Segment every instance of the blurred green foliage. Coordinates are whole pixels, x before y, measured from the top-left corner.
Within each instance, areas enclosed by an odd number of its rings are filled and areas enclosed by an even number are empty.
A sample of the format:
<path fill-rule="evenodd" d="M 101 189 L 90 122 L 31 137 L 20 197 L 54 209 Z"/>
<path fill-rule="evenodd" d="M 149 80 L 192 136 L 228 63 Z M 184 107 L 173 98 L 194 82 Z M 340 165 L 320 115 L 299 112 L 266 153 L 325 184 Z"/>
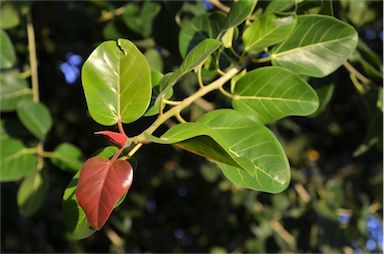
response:
<path fill-rule="evenodd" d="M 23 191 L 34 176 L 37 180 L 49 177 L 49 188 L 44 183 L 38 187 L 45 196 L 41 208 L 35 212 L 34 204 L 24 203 L 29 191 L 17 192 L 20 183 L 1 183 L 1 252 L 210 252 L 214 253 L 237 252 L 311 252 L 338 253 L 381 252 L 377 236 L 381 230 L 372 231 L 375 219 L 382 225 L 383 176 L 382 151 L 382 1 L 344 0 L 332 3 L 334 15 L 356 27 L 360 36 L 358 48 L 351 59 L 351 64 L 370 81 L 364 82 L 350 74 L 350 69 L 341 68 L 335 73 L 322 80 L 312 79 L 308 82 L 320 92 L 323 111 L 308 119 L 293 116 L 269 126 L 284 146 L 292 167 L 292 181 L 289 188 L 282 193 L 274 195 L 239 189 L 224 178 L 219 170 L 204 159 L 173 148 L 159 145 L 145 146 L 137 155 L 138 164 L 130 194 L 100 233 L 81 241 L 71 240 L 65 228 L 61 212 L 61 201 L 64 190 L 74 174 L 69 171 L 81 160 L 82 155 L 70 145 L 57 147 L 64 142 L 76 145 L 88 156 L 96 149 L 105 146 L 103 138 L 94 138 L 93 133 L 100 128 L 88 115 L 79 79 L 69 86 L 59 66 L 67 61 L 66 55 L 71 52 L 85 57 L 103 40 L 126 38 L 135 42 L 155 70 L 169 72 L 182 61 L 179 51 L 179 34 L 181 27 L 214 6 L 208 6 L 206 1 L 167 2 L 110 2 L 106 1 L 62 2 L 22 2 L 2 1 L 0 8 L 0 27 L 6 31 L 1 33 L 3 46 L 3 37 L 9 37 L 17 53 L 1 59 L 2 70 L 14 62 L 19 74 L 26 70 L 29 64 L 25 14 L 31 9 L 36 35 L 41 100 L 49 109 L 55 123 L 46 140 L 46 148 L 59 156 L 74 152 L 76 159 L 62 162 L 48 161 L 40 176 L 31 175 L 20 187 Z M 23 138 L 25 145 L 33 144 L 34 138 L 20 123 L 15 112 L 2 112 L 0 139 Z M 194 120 L 212 105 L 229 106 L 227 99 L 211 94 L 190 109 L 190 119 Z M 329 1 L 322 0 L 320 7 L 312 1 L 301 2 L 295 7 L 304 13 L 330 12 Z M 175 96 L 185 96 L 197 82 L 192 74 L 181 80 L 182 86 L 174 91 Z M 283 1 L 273 6 L 267 1 L 259 1 L 260 7 L 281 10 L 295 8 L 294 1 Z M 127 135 L 135 135 L 154 119 L 149 118 L 129 126 Z M 5 92 L 7 81 L 1 76 L 1 92 Z M 19 83 L 21 90 L 26 88 L 23 78 Z M 2 146 L 0 150 L 7 151 L 13 146 Z M 60 171 L 59 166 L 70 170 Z"/>

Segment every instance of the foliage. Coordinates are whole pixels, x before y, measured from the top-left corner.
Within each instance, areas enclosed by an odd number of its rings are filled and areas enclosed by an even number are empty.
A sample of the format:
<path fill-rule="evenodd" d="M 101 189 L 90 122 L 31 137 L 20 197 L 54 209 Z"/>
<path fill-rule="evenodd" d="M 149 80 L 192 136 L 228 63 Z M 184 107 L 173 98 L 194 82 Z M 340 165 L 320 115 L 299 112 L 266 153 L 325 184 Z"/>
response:
<path fill-rule="evenodd" d="M 103 251 L 230 251 L 241 252 L 314 251 L 329 252 L 350 249 L 375 251 L 383 249 L 376 231 L 366 229 L 381 208 L 381 159 L 376 150 L 382 149 L 382 116 L 381 59 L 362 39 L 360 25 L 351 13 L 368 9 L 371 16 L 380 16 L 372 4 L 363 4 L 360 10 L 351 0 L 335 3 L 328 1 L 248 1 L 200 3 L 178 2 L 111 3 L 94 1 L 76 4 L 66 3 L 57 4 L 73 10 L 87 9 L 84 14 L 103 28 L 97 35 L 85 39 L 83 56 L 89 55 L 82 67 L 81 81 L 90 116 L 97 123 L 109 127 L 101 131 L 86 118 L 85 107 L 78 112 L 79 105 L 84 105 L 80 89 L 72 90 L 76 103 L 68 102 L 69 95 L 60 100 L 50 99 L 49 93 L 60 94 L 47 86 L 53 77 L 38 79 L 37 71 L 46 73 L 45 54 L 57 57 L 61 43 L 40 31 L 41 21 L 32 20 L 42 7 L 40 3 L 1 3 L 1 13 L 8 18 L 1 25 L 1 66 L 1 109 L 4 113 L 1 122 L 1 182 L 21 181 L 16 200 L 22 217 L 43 218 L 45 209 L 60 208 L 53 200 L 63 195 L 63 219 L 68 231 L 58 225 L 59 240 L 71 243 L 71 251 L 93 251 L 99 239 L 110 238 L 112 245 L 103 243 Z M 158 235 L 171 235 L 172 226 L 164 222 L 164 216 L 168 219 L 179 210 L 178 218 L 187 217 L 189 221 L 175 220 L 174 237 L 179 241 L 145 243 L 139 239 L 154 239 Z M 352 110 L 350 105 L 361 113 L 358 117 L 354 116 L 360 127 L 351 131 L 337 117 L 350 121 L 340 108 Z M 76 81 L 82 58 L 68 54 L 65 76 L 70 69 Z M 101 144 L 88 135 L 91 129 L 104 136 L 115 146 L 94 152 Z M 85 245 L 73 241 L 91 236 L 96 229 L 102 232 L 92 236 Z M 371 168 L 366 183 L 358 182 L 363 171 Z M 347 139 L 360 130 L 359 143 Z M 84 23 L 82 28 L 70 28 L 83 32 L 94 25 Z M 193 198 L 194 208 L 178 199 Z M 339 89 L 341 79 L 345 81 L 348 74 L 351 81 Z M 179 148 L 206 158 L 190 157 Z M 16 185 L 7 182 L 2 188 L 16 189 Z M 227 232 L 214 240 L 208 236 Z M 84 163 L 82 149 L 90 158 Z M 359 99 L 359 105 L 344 94 Z M 343 142 L 327 151 L 331 146 L 346 138 Z M 177 150 L 172 150 L 164 144 L 172 144 Z M 156 224 L 165 229 L 155 232 Z M 26 81 L 31 74 L 31 89 Z M 342 163 L 334 159 L 343 155 Z M 337 146 L 344 149 L 340 156 Z M 374 190 L 366 191 L 367 186 L 372 186 Z M 359 156 L 350 163 L 352 155 Z M 38 35 L 35 41 L 34 24 Z M 53 190 L 60 194 L 52 197 Z M 329 238 L 330 232 L 338 237 Z M 166 170 L 152 170 L 161 167 Z"/>

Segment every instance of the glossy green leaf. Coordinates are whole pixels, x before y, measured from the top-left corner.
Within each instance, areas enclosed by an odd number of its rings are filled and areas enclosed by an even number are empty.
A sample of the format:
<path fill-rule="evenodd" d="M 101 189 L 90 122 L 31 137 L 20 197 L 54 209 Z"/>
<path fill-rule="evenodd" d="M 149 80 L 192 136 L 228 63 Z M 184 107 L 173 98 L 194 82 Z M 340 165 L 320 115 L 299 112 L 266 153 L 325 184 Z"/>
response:
<path fill-rule="evenodd" d="M 18 77 L 19 73 L 11 71 L 13 72 L 0 72 L 0 86 L 1 90 L 0 95 L 0 108 L 2 112 L 12 111 L 16 110 L 17 105 L 21 100 L 28 99 L 32 99 L 32 90 L 28 86 L 27 81 Z"/>
<path fill-rule="evenodd" d="M 63 196 L 62 207 L 64 222 L 70 234 L 73 239 L 81 239 L 86 238 L 93 234 L 96 230 L 91 227 L 88 222 L 86 216 L 84 212 L 78 203 L 75 195 L 79 176 L 81 171 L 78 171 L 66 188 Z"/>
<path fill-rule="evenodd" d="M 18 104 L 17 109 L 17 113 L 19 118 L 25 127 L 33 134 L 39 139 L 43 139 L 47 133 L 48 133 L 52 126 L 52 119 L 49 111 L 43 103 L 37 102 L 37 103 L 31 100 L 23 100 Z"/>
<path fill-rule="evenodd" d="M 220 167 L 228 178 L 237 185 L 241 187 L 273 193 L 279 192 L 285 189 L 289 183 L 290 179 L 290 170 L 288 161 L 281 146 L 270 130 L 261 124 L 253 121 L 239 113 L 233 110 L 227 109 L 220 109 L 208 113 L 204 115 L 195 123 L 189 123 L 179 124 L 171 128 L 160 138 L 155 138 L 152 136 L 146 135 L 151 141 L 166 144 L 174 144 L 179 147 L 186 150 L 218 162 Z"/>
<path fill-rule="evenodd" d="M 129 123 L 135 121 L 143 115 L 149 104 L 151 96 L 151 81 L 150 68 L 144 56 L 131 41 L 120 39 L 117 41 L 108 41 L 101 44 L 95 49 L 83 65 L 82 74 L 82 81 L 89 111 L 93 119 L 100 124 L 109 126 L 117 123 L 117 119 L 120 117 L 123 123 Z"/>
<path fill-rule="evenodd" d="M 334 84 L 327 84 L 329 85 L 324 85 L 315 89 L 319 99 L 319 105 L 318 109 L 310 116 L 316 116 L 323 112 L 325 110 L 331 99 L 335 88 Z"/>
<path fill-rule="evenodd" d="M 256 53 L 268 47 L 276 44 L 286 39 L 292 32 L 296 25 L 296 15 L 283 16 L 279 16 L 271 13 L 267 13 L 257 18 L 245 31 L 243 35 L 244 50 L 249 52 Z"/>
<path fill-rule="evenodd" d="M 0 145 L 3 149 L 0 149 L 0 181 L 15 181 L 20 179 L 25 176 L 29 175 L 32 171 L 36 169 L 36 150 L 27 148 L 23 145 L 21 141 L 16 139 L 6 139 L 1 141 Z"/>
<path fill-rule="evenodd" d="M 96 151 L 92 156 L 92 157 L 97 156 L 109 159 L 113 157 L 113 156 L 118 150 L 119 149 L 115 146 L 109 146 L 102 148 Z"/>
<path fill-rule="evenodd" d="M 339 20 L 329 16 L 319 15 L 303 15 L 298 17 L 296 28 L 288 39 L 280 44 L 274 47 L 271 55 L 273 65 L 282 66 L 291 70 L 297 74 L 318 77 L 323 77 L 333 72 L 343 64 L 351 55 L 356 47 L 358 36 L 353 27 Z"/>
<path fill-rule="evenodd" d="M 201 42 L 192 49 L 188 54 L 179 68 L 171 76 L 165 77 L 161 80 L 160 85 L 162 91 L 158 98 L 166 94 L 176 83 L 179 79 L 202 63 L 214 52 L 221 46 L 221 42 L 217 40 L 213 39 L 206 39 Z"/>
<path fill-rule="evenodd" d="M 259 0 L 240 0 L 235 2 L 231 8 L 229 13 L 227 17 L 226 26 L 226 28 L 229 28 L 234 27 L 239 25 L 243 22 L 250 16 L 258 1 Z"/>
<path fill-rule="evenodd" d="M 58 146 L 53 152 L 51 157 L 50 158 L 53 164 L 61 169 L 70 171 L 71 172 L 76 172 L 80 170 L 82 166 L 83 161 L 82 160 L 82 153 L 80 149 L 73 145 L 69 143 L 63 143 Z"/>
<path fill-rule="evenodd" d="M 14 48 L 12 42 L 6 32 L 2 30 L 0 30 L 0 68 L 3 69 L 11 68 L 15 63 L 16 61 L 16 57 Z"/>
<path fill-rule="evenodd" d="M 35 171 L 23 180 L 19 188 L 17 195 L 17 201 L 19 208 L 20 213 L 24 216 L 31 216 L 40 208 L 44 201 L 45 196 L 49 186 L 48 183 L 48 179 L 44 171 Z"/>
<path fill-rule="evenodd" d="M 145 112 L 144 116 L 152 116 L 158 114 L 160 111 L 160 105 L 159 101 L 155 102 L 158 96 L 162 91 L 160 85 L 161 80 L 164 78 L 166 79 L 171 77 L 172 73 L 167 73 L 169 74 L 164 75 L 161 73 L 156 71 L 152 71 L 151 73 L 152 85 L 152 96 L 150 106 L 146 113 Z M 165 99 L 169 99 L 173 94 L 173 89 L 169 89 L 169 90 L 165 95 Z"/>
<path fill-rule="evenodd" d="M 280 67 L 263 67 L 249 72 L 245 75 L 236 83 L 232 105 L 238 111 L 243 113 L 253 120 L 266 124 L 277 120 L 283 117 L 291 115 L 297 115 L 301 116 L 313 113 L 318 108 L 318 99 L 316 94 L 312 88 L 303 80 L 298 76 L 290 71 Z"/>
<path fill-rule="evenodd" d="M 210 38 L 216 39 L 220 33 L 223 29 L 226 21 L 226 16 L 221 12 L 211 12 L 196 17 L 189 22 L 182 25 L 179 36 L 179 49 L 180 53 L 183 58 L 199 43 L 205 39 Z"/>

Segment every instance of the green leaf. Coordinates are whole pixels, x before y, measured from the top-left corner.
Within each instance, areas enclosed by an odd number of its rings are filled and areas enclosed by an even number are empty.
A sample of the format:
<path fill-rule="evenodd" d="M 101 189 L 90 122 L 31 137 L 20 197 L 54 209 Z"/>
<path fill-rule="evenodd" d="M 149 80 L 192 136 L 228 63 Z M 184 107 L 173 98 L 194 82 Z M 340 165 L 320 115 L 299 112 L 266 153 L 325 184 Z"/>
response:
<path fill-rule="evenodd" d="M 19 72 L 0 72 L 0 86 L 1 90 L 0 97 L 0 108 L 2 112 L 7 112 L 16 110 L 17 105 L 21 100 L 28 99 L 32 99 L 32 90 L 28 86 L 28 84 L 25 79 L 18 78 Z"/>
<path fill-rule="evenodd" d="M 52 126 L 52 119 L 49 111 L 43 103 L 37 102 L 37 103 L 31 100 L 23 100 L 18 104 L 17 109 L 17 113 L 19 118 L 25 127 L 40 140 L 44 138 L 47 133 L 48 133 Z"/>
<path fill-rule="evenodd" d="M 160 53 L 155 48 L 151 48 L 146 51 L 144 55 L 148 62 L 151 68 L 151 70 L 154 70 L 158 72 L 162 72 L 163 70 L 163 61 Z"/>
<path fill-rule="evenodd" d="M 317 116 L 318 115 L 324 111 L 331 99 L 335 88 L 334 84 L 327 84 L 329 85 L 324 85 L 315 89 L 316 92 L 319 99 L 319 106 L 317 110 L 313 113 L 312 112 L 311 117 Z"/>
<path fill-rule="evenodd" d="M 50 158 L 53 164 L 61 169 L 66 170 L 70 172 L 76 172 L 80 170 L 82 166 L 83 162 L 81 158 L 82 158 L 82 153 L 80 149 L 73 145 L 69 143 L 63 143 L 58 146 L 53 152 L 51 157 Z"/>
<path fill-rule="evenodd" d="M 8 29 L 12 28 L 16 26 L 20 23 L 19 15 L 17 10 L 13 4 L 9 2 L 6 2 L 1 4 L 0 13 L 0 28 L 3 29 Z"/>
<path fill-rule="evenodd" d="M 217 38 L 217 37 L 223 29 L 224 25 L 226 21 L 226 16 L 221 12 L 210 12 L 212 13 L 207 13 L 198 16 L 182 26 L 180 31 L 179 38 L 179 49 L 180 53 L 183 58 L 199 43 L 205 39 L 210 38 Z"/>
<path fill-rule="evenodd" d="M 118 148 L 115 146 L 109 146 L 102 148 L 96 151 L 92 156 L 93 157 L 97 156 L 100 157 L 106 158 L 108 159 L 112 158 L 114 154 L 118 151 Z"/>
<path fill-rule="evenodd" d="M 83 239 L 88 237 L 93 234 L 96 230 L 91 227 L 88 222 L 86 216 L 84 212 L 78 203 L 75 195 L 79 176 L 81 171 L 78 171 L 66 188 L 63 196 L 62 207 L 64 222 L 66 226 L 69 231 L 72 238 L 75 239 Z"/>
<path fill-rule="evenodd" d="M 179 79 L 202 63 L 214 52 L 221 46 L 221 42 L 217 40 L 213 39 L 206 39 L 201 42 L 192 49 L 188 54 L 179 68 L 170 76 L 166 76 L 161 80 L 160 85 L 162 92 L 158 97 L 157 101 L 171 89 L 176 83 Z"/>
<path fill-rule="evenodd" d="M 14 139 L 6 139 L 1 141 L 0 145 L 3 149 L 0 149 L 0 181 L 15 181 L 20 179 L 25 176 L 29 175 L 32 171 L 36 169 L 36 149 L 29 149 L 24 146 L 20 140 Z"/>
<path fill-rule="evenodd" d="M 297 115 L 301 116 L 313 113 L 318 108 L 318 99 L 316 94 L 308 84 L 298 76 L 290 71 L 280 67 L 263 67 L 247 73 L 236 83 L 232 105 L 238 111 L 243 113 L 253 120 L 266 124 L 277 120 L 283 117 L 291 115 Z"/>
<path fill-rule="evenodd" d="M 261 124 L 253 121 L 239 113 L 233 110 L 227 109 L 221 109 L 212 111 L 204 115 L 196 123 L 187 123 L 179 124 L 171 128 L 160 139 L 149 135 L 145 135 L 148 139 L 154 142 L 166 144 L 174 144 L 179 147 L 186 150 L 218 162 L 226 177 L 240 187 L 274 193 L 282 191 L 288 186 L 290 179 L 290 170 L 288 161 L 281 146 L 270 130 Z"/>
<path fill-rule="evenodd" d="M 2 30 L 0 30 L 0 68 L 3 69 L 11 68 L 15 63 L 16 61 L 16 57 L 14 48 L 12 42 L 6 32 Z"/>
<path fill-rule="evenodd" d="M 40 208 L 43 203 L 46 193 L 48 189 L 48 179 L 44 171 L 43 172 L 39 171 L 35 171 L 23 180 L 19 188 L 17 196 L 17 201 L 19 208 L 20 213 L 25 216 L 31 216 Z"/>
<path fill-rule="evenodd" d="M 303 15 L 298 17 L 297 24 L 295 29 L 287 40 L 274 47 L 271 55 L 272 59 L 272 64 L 282 66 L 291 70 L 300 75 L 304 75 L 316 77 L 323 77 L 333 72 L 343 64 L 352 54 L 357 44 L 358 35 L 353 27 L 339 20 L 329 16 L 319 15 Z"/>
<path fill-rule="evenodd" d="M 135 121 L 143 115 L 149 104 L 151 96 L 151 81 L 150 68 L 144 56 L 131 41 L 120 39 L 117 41 L 108 41 L 101 44 L 95 49 L 83 65 L 82 74 L 82 81 L 89 111 L 93 119 L 100 124 L 109 126 L 116 124 L 120 117 L 123 123 L 129 123 Z"/>
<path fill-rule="evenodd" d="M 284 16 L 278 16 L 271 13 L 267 13 L 257 18 L 245 31 L 243 35 L 243 41 L 245 46 L 244 50 L 249 52 L 256 53 L 268 47 L 276 44 L 286 39 L 292 32 L 296 25 L 296 15 Z"/>
<path fill-rule="evenodd" d="M 266 8 L 265 13 L 273 13 L 286 11 L 288 9 L 294 6 L 295 6 L 296 0 L 276 0 L 274 1 L 270 1 L 270 2 Z"/>
<path fill-rule="evenodd" d="M 162 91 L 160 85 L 161 80 L 164 78 L 166 79 L 171 77 L 172 73 L 167 73 L 169 74 L 163 75 L 162 73 L 152 70 L 151 74 L 152 84 L 152 96 L 150 106 L 146 113 L 145 112 L 144 116 L 152 116 L 158 114 L 160 111 L 160 105 L 159 101 L 156 101 L 157 98 Z M 165 99 L 169 99 L 173 94 L 173 89 L 169 89 L 167 93 L 165 95 Z"/>
<path fill-rule="evenodd" d="M 259 0 L 241 0 L 234 2 L 233 6 L 232 6 L 228 15 L 226 24 L 226 28 L 229 28 L 234 27 L 239 25 L 244 21 L 250 16 L 258 1 Z"/>

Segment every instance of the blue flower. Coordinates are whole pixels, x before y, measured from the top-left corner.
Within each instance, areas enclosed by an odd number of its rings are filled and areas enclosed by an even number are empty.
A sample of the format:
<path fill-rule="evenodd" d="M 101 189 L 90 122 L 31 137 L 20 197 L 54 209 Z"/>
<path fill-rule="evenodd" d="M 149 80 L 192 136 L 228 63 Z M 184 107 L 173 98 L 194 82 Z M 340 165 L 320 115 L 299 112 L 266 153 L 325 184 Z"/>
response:
<path fill-rule="evenodd" d="M 215 7 L 211 2 L 210 4 L 209 0 L 203 0 L 202 3 L 203 1 L 203 5 L 205 9 L 209 11 L 215 9 Z"/>
<path fill-rule="evenodd" d="M 350 216 L 351 215 L 345 214 L 340 214 L 338 218 L 338 219 L 341 224 L 345 224 L 349 222 Z"/>
<path fill-rule="evenodd" d="M 60 64 L 60 69 L 61 71 L 64 75 L 66 83 L 72 85 L 76 82 L 80 75 L 80 66 L 83 60 L 81 56 L 71 52 L 66 55 L 66 62 Z"/>

